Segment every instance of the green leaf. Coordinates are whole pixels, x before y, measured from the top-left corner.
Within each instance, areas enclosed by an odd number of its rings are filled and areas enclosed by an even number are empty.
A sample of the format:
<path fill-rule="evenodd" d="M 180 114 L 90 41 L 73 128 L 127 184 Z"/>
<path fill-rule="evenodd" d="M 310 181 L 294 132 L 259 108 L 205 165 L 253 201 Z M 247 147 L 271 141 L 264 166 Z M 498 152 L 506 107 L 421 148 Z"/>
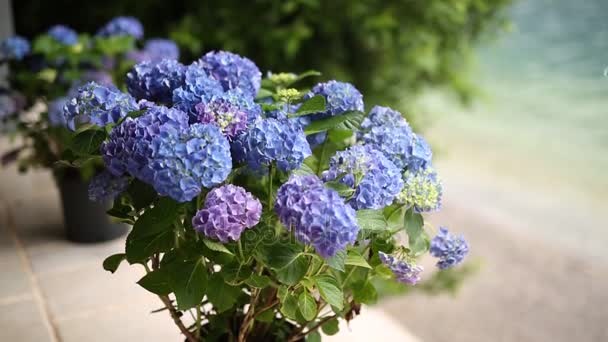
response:
<path fill-rule="evenodd" d="M 144 261 L 154 253 L 166 251 L 172 247 L 174 242 L 173 224 L 178 217 L 180 204 L 169 198 L 163 197 L 158 202 L 153 208 L 146 210 L 142 216 L 136 221 L 130 234 L 128 235 L 126 243 L 126 251 L 127 259 L 131 264 Z"/>
<path fill-rule="evenodd" d="M 335 335 L 335 334 L 339 332 L 339 323 L 337 319 L 338 318 L 334 318 L 329 320 L 321 326 L 323 333 L 329 336 Z"/>
<path fill-rule="evenodd" d="M 344 272 L 345 270 L 346 251 L 344 250 L 338 250 L 335 255 L 329 258 L 326 258 L 325 261 L 331 268 Z"/>
<path fill-rule="evenodd" d="M 167 295 L 172 292 L 170 284 L 167 273 L 164 270 L 160 269 L 154 271 L 147 274 L 137 282 L 141 286 L 147 290 L 155 294 L 160 295 Z"/>
<path fill-rule="evenodd" d="M 210 249 L 214 251 L 225 253 L 232 255 L 233 255 L 233 253 L 221 243 L 206 239 L 203 239 L 203 243 Z"/>
<path fill-rule="evenodd" d="M 255 274 L 252 274 L 251 277 L 246 280 L 245 283 L 250 286 L 257 288 L 264 288 L 268 286 L 270 284 L 271 280 L 268 276 Z"/>
<path fill-rule="evenodd" d="M 140 210 L 151 205 L 158 195 L 152 186 L 141 181 L 135 178 L 130 184 L 127 190 L 132 202 L 131 204 L 136 208 L 134 209 Z"/>
<path fill-rule="evenodd" d="M 335 128 L 328 131 L 327 138 L 330 141 L 336 143 L 340 143 L 349 138 L 353 135 L 353 131 L 346 129 L 348 130 L 336 129 Z"/>
<path fill-rule="evenodd" d="M 289 285 L 293 285 L 299 282 L 303 278 L 307 271 L 308 265 L 307 259 L 304 255 L 300 255 L 287 265 L 276 272 L 277 279 L 282 283 Z"/>
<path fill-rule="evenodd" d="M 314 320 L 317 315 L 317 304 L 315 300 L 312 296 L 308 291 L 304 290 L 300 295 L 298 299 L 298 304 L 300 312 L 305 320 L 310 321 Z"/>
<path fill-rule="evenodd" d="M 291 117 L 296 117 L 308 115 L 325 111 L 326 109 L 326 101 L 324 97 L 320 95 L 316 95 L 303 102 L 298 110 L 294 113 L 289 115 Z"/>
<path fill-rule="evenodd" d="M 367 280 L 365 281 L 360 281 L 356 283 L 352 286 L 353 292 L 353 298 L 357 303 L 366 304 L 372 304 L 376 303 L 378 295 L 376 290 L 372 283 Z"/>
<path fill-rule="evenodd" d="M 361 209 L 356 212 L 357 220 L 359 226 L 361 230 L 365 230 L 378 231 L 386 230 L 388 227 L 382 210 L 368 209 Z"/>
<path fill-rule="evenodd" d="M 419 213 L 415 213 L 411 208 L 406 212 L 404 222 L 405 230 L 408 235 L 408 247 L 413 255 L 416 256 L 420 255 L 424 253 L 428 250 L 430 241 L 429 237 L 424 230 L 424 223 L 422 215 Z"/>
<path fill-rule="evenodd" d="M 327 303 L 342 310 L 344 302 L 343 293 L 338 284 L 335 278 L 331 276 L 326 274 L 316 276 L 313 278 L 321 296 Z"/>
<path fill-rule="evenodd" d="M 177 306 L 179 310 L 186 310 L 191 308 L 200 304 L 204 296 L 208 281 L 207 276 L 207 271 L 202 262 L 202 258 L 198 260 L 173 263 L 168 265 L 168 275 L 171 288 L 175 295 L 177 302 Z"/>
<path fill-rule="evenodd" d="M 118 253 L 120 254 L 115 254 L 108 257 L 103 261 L 103 269 L 112 273 L 115 273 L 119 266 L 122 261 L 125 260 L 126 256 L 124 253 Z"/>
<path fill-rule="evenodd" d="M 340 123 L 340 124 L 336 126 L 336 129 L 345 130 L 349 130 L 354 131 L 359 129 L 362 123 L 366 116 L 366 114 L 362 112 L 353 111 L 342 115 L 347 115 L 348 113 L 348 118 Z"/>
<path fill-rule="evenodd" d="M 348 197 L 353 196 L 356 190 L 341 182 L 337 181 L 329 181 L 324 184 L 327 188 L 329 188 L 335 190 L 342 197 Z"/>
<path fill-rule="evenodd" d="M 267 97 L 271 97 L 275 94 L 271 91 L 263 88 L 261 88 L 258 93 L 256 97 L 256 100 L 260 99 L 269 98 Z"/>
<path fill-rule="evenodd" d="M 238 283 L 247 279 L 252 275 L 251 267 L 245 264 L 240 264 L 237 260 L 233 260 L 233 261 L 229 263 L 222 268 L 222 273 L 226 281 L 232 283 Z"/>
<path fill-rule="evenodd" d="M 394 231 L 400 230 L 404 228 L 404 210 L 405 206 L 401 205 L 394 204 L 384 208 L 383 211 L 384 216 L 386 219 L 389 230 Z"/>
<path fill-rule="evenodd" d="M 305 176 L 312 175 L 316 175 L 315 171 L 312 169 L 310 165 L 309 166 L 306 162 L 302 164 L 301 167 L 293 171 L 292 172 L 293 175 Z M 314 158 L 314 156 L 311 156 L 306 159 L 310 158 Z"/>
<path fill-rule="evenodd" d="M 287 293 L 283 299 L 282 298 L 281 303 L 280 312 L 286 317 L 293 320 L 296 320 L 296 315 L 298 308 L 298 300 L 295 295 L 291 293 Z"/>
<path fill-rule="evenodd" d="M 352 249 L 348 251 L 347 256 L 345 262 L 346 265 L 350 265 L 362 267 L 371 269 L 371 267 L 365 259 L 361 254 L 355 250 Z"/>
<path fill-rule="evenodd" d="M 293 82 L 296 82 L 304 79 L 310 77 L 314 77 L 323 75 L 318 71 L 314 70 L 308 70 L 298 75 L 295 81 Z"/>
<path fill-rule="evenodd" d="M 287 266 L 295 261 L 302 251 L 302 246 L 294 243 L 284 243 L 278 242 L 273 244 L 261 245 L 257 252 L 257 256 L 263 263 L 276 270 L 279 270 Z"/>
<path fill-rule="evenodd" d="M 275 320 L 275 311 L 273 310 L 267 310 L 259 314 L 256 314 L 255 320 L 262 322 L 269 323 L 270 323 Z"/>
<path fill-rule="evenodd" d="M 207 296 L 214 307 L 220 313 L 229 309 L 235 304 L 241 292 L 240 288 L 225 283 L 223 278 L 220 273 L 215 273 L 211 276 L 207 290 Z"/>
<path fill-rule="evenodd" d="M 308 135 L 321 132 L 326 131 L 333 128 L 346 129 L 355 129 L 359 127 L 365 116 L 364 113 L 352 111 L 340 115 L 334 116 L 329 117 L 311 122 L 304 130 L 305 134 Z"/>
<path fill-rule="evenodd" d="M 74 136 L 69 145 L 69 148 L 75 153 L 82 156 L 99 153 L 99 149 L 101 144 L 106 138 L 106 132 L 99 130 L 86 130 Z"/>
<path fill-rule="evenodd" d="M 306 336 L 306 342 L 322 342 L 321 335 L 318 331 L 313 331 Z"/>

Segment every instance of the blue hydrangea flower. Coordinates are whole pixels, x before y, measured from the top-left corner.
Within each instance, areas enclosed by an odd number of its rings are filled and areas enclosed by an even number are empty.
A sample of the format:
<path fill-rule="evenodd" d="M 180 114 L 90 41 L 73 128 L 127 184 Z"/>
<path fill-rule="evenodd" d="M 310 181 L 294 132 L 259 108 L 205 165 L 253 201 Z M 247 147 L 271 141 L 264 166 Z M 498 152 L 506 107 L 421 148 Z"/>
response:
<path fill-rule="evenodd" d="M 50 126 L 57 127 L 65 127 L 66 123 L 65 118 L 63 114 L 63 109 L 65 105 L 70 99 L 69 97 L 61 97 L 51 101 L 48 105 L 48 119 Z"/>
<path fill-rule="evenodd" d="M 462 235 L 456 237 L 450 234 L 447 228 L 443 227 L 439 227 L 439 233 L 430 241 L 430 254 L 440 260 L 436 264 L 439 269 L 446 269 L 457 265 L 463 261 L 469 250 L 468 244 Z"/>
<path fill-rule="evenodd" d="M 144 46 L 144 52 L 149 56 L 150 60 L 174 59 L 177 60 L 179 59 L 179 49 L 177 45 L 174 41 L 167 39 L 156 38 L 147 40 Z"/>
<path fill-rule="evenodd" d="M 11 59 L 20 60 L 30 53 L 31 49 L 30 44 L 28 40 L 20 36 L 15 36 L 4 39 L 0 44 L 0 59 L 3 59 L 7 60 Z"/>
<path fill-rule="evenodd" d="M 254 227 L 259 222 L 262 211 L 262 206 L 258 199 L 241 187 L 229 184 L 214 189 L 207 195 L 203 209 L 199 210 L 193 218 L 192 223 L 195 230 L 210 238 L 219 240 L 225 243 L 231 240 L 239 240 L 241 234 L 245 229 Z"/>
<path fill-rule="evenodd" d="M 116 177 L 108 172 L 103 172 L 91 178 L 88 188 L 89 199 L 95 202 L 104 202 L 115 199 L 116 197 L 128 187 L 130 181 L 128 177 Z"/>
<path fill-rule="evenodd" d="M 107 170 L 116 176 L 120 176 L 127 172 L 145 182 L 153 183 L 154 171 L 150 167 L 152 155 L 152 140 L 162 132 L 168 130 L 182 131 L 188 129 L 188 118 L 187 114 L 176 109 L 159 106 L 148 103 L 141 109 L 147 109 L 145 114 L 134 119 L 128 118 L 118 126 L 114 127 L 107 140 L 101 146 L 101 153 Z"/>
<path fill-rule="evenodd" d="M 93 82 L 91 82 L 78 89 L 78 95 L 67 102 L 64 108 L 64 115 L 68 126 L 71 130 L 75 130 L 78 124 L 91 123 L 103 127 L 109 123 L 116 123 L 121 118 L 125 116 L 132 111 L 138 110 L 137 104 L 134 98 L 128 94 L 123 93 L 114 87 L 106 87 Z"/>
<path fill-rule="evenodd" d="M 6 94 L 1 94 L 0 92 L 0 121 L 1 121 L 5 118 L 13 114 L 17 111 L 17 107 L 14 99 L 10 96 Z"/>
<path fill-rule="evenodd" d="M 224 93 L 222 86 L 218 81 L 208 76 L 200 63 L 193 63 L 186 67 L 183 85 L 173 91 L 173 106 L 189 114 L 193 122 L 197 118 L 197 114 L 195 107 L 198 103 L 210 101 L 214 97 Z"/>
<path fill-rule="evenodd" d="M 166 59 L 159 62 L 146 61 L 136 64 L 127 74 L 126 83 L 129 93 L 137 99 L 144 99 L 157 102 L 168 105 L 172 105 L 173 91 L 182 85 L 184 81 L 186 67 L 175 60 L 171 59 Z"/>
<path fill-rule="evenodd" d="M 441 181 L 436 172 L 432 167 L 424 169 L 419 169 L 416 171 L 406 171 L 404 174 L 404 185 L 402 190 L 397 196 L 395 200 L 398 203 L 413 207 L 415 211 L 420 212 L 435 211 L 440 209 L 443 189 Z"/>
<path fill-rule="evenodd" d="M 344 250 L 348 244 L 354 244 L 359 230 L 354 209 L 345 203 L 336 191 L 324 187 L 318 178 L 314 176 L 292 176 L 287 182 L 282 185 L 277 194 L 277 200 L 275 204 L 275 210 L 281 221 L 288 229 L 293 230 L 296 238 L 302 242 L 313 246 L 319 255 L 326 258 L 333 256 L 340 250 Z"/>
<path fill-rule="evenodd" d="M 222 134 L 218 127 L 206 124 L 193 124 L 187 130 L 165 129 L 152 139 L 152 158 L 149 166 L 154 174 L 152 184 L 159 194 L 170 197 L 180 202 L 189 201 L 200 193 L 202 187 L 210 188 L 219 184 L 226 179 L 232 168 L 229 142 Z"/>
<path fill-rule="evenodd" d="M 143 38 L 144 33 L 143 26 L 139 20 L 133 17 L 125 16 L 120 16 L 114 18 L 110 21 L 97 32 L 97 35 L 102 37 L 123 36 L 131 36 L 137 39 Z"/>
<path fill-rule="evenodd" d="M 361 130 L 368 130 L 373 127 L 384 126 L 409 126 L 409 125 L 400 112 L 394 110 L 388 107 L 378 106 L 374 106 L 364 120 L 361 125 Z"/>
<path fill-rule="evenodd" d="M 198 116 L 197 121 L 203 123 L 209 123 L 218 126 L 224 135 L 230 139 L 235 137 L 247 128 L 247 113 L 239 108 L 239 107 L 222 98 L 215 98 L 207 103 L 200 103 L 195 106 Z"/>
<path fill-rule="evenodd" d="M 72 29 L 66 26 L 62 25 L 55 25 L 50 28 L 46 33 L 58 42 L 65 45 L 74 45 L 78 43 L 78 34 Z"/>
<path fill-rule="evenodd" d="M 243 157 L 250 167 L 254 170 L 264 170 L 271 162 L 276 162 L 278 168 L 284 171 L 294 170 L 300 167 L 304 160 L 312 153 L 303 131 L 300 126 L 290 121 L 267 118 L 254 123 L 245 134 L 241 135 L 233 145 L 233 149 L 236 149 L 235 156 Z"/>
<path fill-rule="evenodd" d="M 414 285 L 418 283 L 421 279 L 420 274 L 424 269 L 422 266 L 416 265 L 413 261 L 401 260 L 392 255 L 389 255 L 379 251 L 379 257 L 382 263 L 389 267 L 394 274 L 397 281 L 410 285 Z"/>
<path fill-rule="evenodd" d="M 391 204 L 403 187 L 403 182 L 400 170 L 380 152 L 367 145 L 356 145 L 345 150 L 337 152 L 331 159 L 329 169 L 322 174 L 325 181 L 332 181 L 336 180 L 356 190 L 349 202 L 355 209 L 363 209 L 368 208 L 375 209 L 379 209 Z"/>
<path fill-rule="evenodd" d="M 250 97 L 245 93 L 243 93 L 240 89 L 236 88 L 236 89 L 229 90 L 223 93 L 214 95 L 213 99 L 221 98 L 238 107 L 246 113 L 248 125 L 255 122 L 262 117 L 263 112 L 261 106 L 253 100 L 255 98 Z"/>
<path fill-rule="evenodd" d="M 324 83 L 320 83 L 314 86 L 310 92 L 304 96 L 304 99 L 308 99 L 314 96 L 319 95 L 323 96 L 326 101 L 326 111 L 321 113 L 312 115 L 311 118 L 314 121 L 326 117 L 339 115 L 349 111 L 364 111 L 363 96 L 353 85 L 349 83 L 332 80 Z"/>
<path fill-rule="evenodd" d="M 230 52 L 222 51 L 211 51 L 204 55 L 199 61 L 208 73 L 212 77 L 220 82 L 224 90 L 239 89 L 252 98 L 256 96 L 261 86 L 261 73 L 255 63 L 249 59 Z"/>
<path fill-rule="evenodd" d="M 412 144 L 412 153 L 410 158 L 408 162 L 407 169 L 411 171 L 416 171 L 420 169 L 424 169 L 430 166 L 432 158 L 432 151 L 429 145 L 424 138 L 414 133 Z"/>
<path fill-rule="evenodd" d="M 113 81 L 111 75 L 104 71 L 95 70 L 91 70 L 83 73 L 79 82 L 75 82 L 72 86 L 74 89 L 74 85 L 83 83 L 94 82 L 101 85 L 108 87 L 113 86 Z M 76 94 L 77 90 L 76 88 L 73 94 Z M 72 92 L 72 90 L 69 91 Z"/>

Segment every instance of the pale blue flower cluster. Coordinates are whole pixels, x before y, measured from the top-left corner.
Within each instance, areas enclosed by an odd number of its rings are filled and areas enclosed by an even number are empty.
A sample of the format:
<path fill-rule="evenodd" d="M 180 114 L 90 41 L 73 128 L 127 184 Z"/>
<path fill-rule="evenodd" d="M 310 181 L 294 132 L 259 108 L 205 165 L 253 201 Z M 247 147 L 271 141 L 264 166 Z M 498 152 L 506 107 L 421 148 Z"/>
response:
<path fill-rule="evenodd" d="M 389 267 L 389 268 L 394 274 L 397 281 L 410 285 L 414 285 L 418 283 L 421 279 L 420 275 L 424 269 L 422 266 L 416 265 L 413 261 L 403 260 L 391 255 L 379 251 L 378 256 L 382 263 Z"/>
<path fill-rule="evenodd" d="M 174 59 L 165 59 L 160 61 L 146 61 L 136 64 L 127 74 L 126 83 L 129 93 L 139 100 L 143 99 L 160 103 L 160 104 L 171 105 L 173 98 L 173 91 L 183 84 L 185 75 L 186 67 Z"/>
<path fill-rule="evenodd" d="M 65 45 L 74 45 L 78 43 L 78 34 L 72 29 L 66 26 L 62 25 L 55 25 L 50 28 L 47 32 L 48 35 L 58 42 Z"/>
<path fill-rule="evenodd" d="M 261 86 L 261 73 L 256 64 L 247 58 L 227 51 L 211 51 L 204 55 L 199 61 L 204 68 L 211 77 L 219 81 L 225 91 L 232 89 L 240 89 L 243 93 L 247 94 L 252 98 L 256 96 Z"/>
<path fill-rule="evenodd" d="M 420 212 L 436 211 L 440 209 L 443 189 L 442 183 L 436 172 L 432 167 L 415 171 L 409 171 L 404 172 L 404 185 L 402 190 L 397 196 L 395 202 L 406 205 L 409 207 L 413 207 L 415 211 Z"/>
<path fill-rule="evenodd" d="M 140 21 L 134 17 L 124 16 L 120 16 L 114 18 L 110 21 L 98 31 L 97 35 L 102 37 L 123 36 L 131 36 L 137 39 L 143 38 L 144 32 L 143 27 Z"/>
<path fill-rule="evenodd" d="M 191 122 L 196 121 L 197 113 L 195 107 L 198 103 L 210 101 L 214 96 L 220 95 L 224 92 L 220 83 L 216 80 L 208 76 L 205 70 L 200 63 L 195 62 L 187 66 L 184 75 L 184 81 L 181 87 L 174 90 L 172 95 L 173 101 L 173 105 L 177 108 L 187 113 L 191 116 Z"/>
<path fill-rule="evenodd" d="M 30 44 L 28 40 L 20 36 L 15 36 L 4 39 L 0 44 L 0 60 L 10 60 L 12 59 L 17 60 L 21 60 L 30 53 L 31 49 Z"/>
<path fill-rule="evenodd" d="M 336 191 L 324 187 L 322 181 L 315 176 L 293 176 L 279 188 L 274 209 L 281 221 L 288 229 L 293 230 L 297 239 L 306 244 L 312 245 L 320 256 L 327 258 L 334 256 L 337 251 L 345 249 L 347 245 L 355 242 L 359 230 L 354 209 L 345 203 Z"/>
<path fill-rule="evenodd" d="M 115 123 L 130 112 L 138 109 L 137 103 L 133 97 L 127 94 L 121 92 L 113 86 L 108 87 L 92 82 L 91 82 L 79 88 L 77 96 L 68 101 L 64 107 L 64 114 L 67 125 L 71 130 L 75 130 L 78 125 L 82 124 L 91 123 L 103 127 L 110 123 Z"/>
<path fill-rule="evenodd" d="M 364 110 L 363 95 L 351 84 L 349 83 L 332 80 L 327 82 L 318 84 L 313 87 L 311 91 L 304 96 L 304 99 L 308 99 L 314 96 L 319 95 L 323 96 L 326 101 L 326 111 L 316 114 L 315 114 L 310 118 L 314 121 L 326 117 L 339 115 L 349 111 L 358 111 L 363 112 Z"/>
<path fill-rule="evenodd" d="M 279 120 L 271 118 L 256 121 L 243 136 L 239 136 L 238 141 L 232 146 L 236 151 L 234 156 L 243 157 L 249 166 L 254 170 L 265 170 L 271 163 L 275 163 L 280 170 L 287 171 L 293 170 L 299 168 L 303 162 L 312 152 L 301 127 L 289 120 Z"/>
<path fill-rule="evenodd" d="M 128 177 L 120 176 L 122 177 L 117 177 L 108 172 L 105 171 L 91 178 L 88 188 L 88 195 L 90 200 L 97 202 L 104 202 L 112 200 L 115 198 L 128 187 L 130 181 Z"/>
<path fill-rule="evenodd" d="M 448 229 L 444 227 L 440 227 L 439 232 L 430 242 L 430 254 L 440 260 L 436 264 L 439 269 L 446 269 L 457 265 L 463 261 L 469 250 L 468 244 L 462 235 L 456 237 L 449 233 Z"/>
<path fill-rule="evenodd" d="M 322 174 L 325 181 L 338 181 L 346 185 L 355 190 L 354 194 L 348 202 L 356 209 L 379 209 L 391 204 L 403 187 L 403 183 L 400 170 L 380 152 L 368 145 L 356 145 L 345 150 L 337 152 L 331 159 L 329 169 Z"/>
<path fill-rule="evenodd" d="M 225 243 L 226 242 L 239 240 L 242 233 L 245 229 L 251 228 L 258 224 L 262 211 L 262 206 L 258 199 L 241 187 L 229 184 L 214 189 L 207 195 L 203 209 L 199 210 L 193 218 L 192 223 L 195 230 L 210 238 L 218 240 Z"/>

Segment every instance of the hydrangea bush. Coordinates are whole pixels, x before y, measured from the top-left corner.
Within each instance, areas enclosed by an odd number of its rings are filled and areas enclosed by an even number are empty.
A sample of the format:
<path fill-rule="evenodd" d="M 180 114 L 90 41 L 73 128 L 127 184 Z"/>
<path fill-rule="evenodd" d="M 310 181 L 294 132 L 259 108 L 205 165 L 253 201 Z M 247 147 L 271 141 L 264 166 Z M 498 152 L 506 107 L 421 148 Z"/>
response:
<path fill-rule="evenodd" d="M 376 106 L 366 115 L 362 94 L 351 84 L 335 81 L 317 84 L 310 92 L 296 88 L 299 81 L 315 74 L 268 73 L 265 79 L 253 61 L 226 51 L 211 52 L 187 66 L 174 61 L 140 62 L 127 73 L 128 94 L 93 83 L 85 84 L 64 107 L 64 118 L 74 132 L 72 149 L 82 152 L 80 157 L 102 159 L 107 171 L 91 181 L 90 199 L 115 201 L 109 215 L 132 226 L 123 253 L 110 256 L 104 262 L 104 268 L 114 273 L 123 261 L 143 266 L 147 274 L 137 284 L 159 297 L 167 311 L 187 341 L 281 341 L 320 340 L 320 332 L 329 335 L 337 333 L 339 320 L 351 320 L 360 313 L 361 305 L 375 303 L 382 283 L 397 282 L 410 287 L 434 277 L 416 261 L 427 253 L 436 260 L 439 274 L 460 264 L 469 250 L 465 239 L 453 236 L 445 227 L 437 231 L 423 221 L 422 212 L 436 211 L 441 207 L 442 184 L 433 166 L 430 148 L 398 111 Z M 312 143 L 310 136 L 322 136 Z M 76 160 L 63 161 L 74 166 Z"/>

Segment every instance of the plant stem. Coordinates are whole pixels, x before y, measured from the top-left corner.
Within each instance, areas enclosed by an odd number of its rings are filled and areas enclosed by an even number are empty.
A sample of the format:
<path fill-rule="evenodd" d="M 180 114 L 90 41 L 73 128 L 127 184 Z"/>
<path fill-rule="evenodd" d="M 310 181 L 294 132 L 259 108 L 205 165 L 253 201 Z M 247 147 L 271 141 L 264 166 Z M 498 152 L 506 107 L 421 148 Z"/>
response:
<path fill-rule="evenodd" d="M 322 319 L 315 325 L 310 328 L 305 332 L 304 333 L 300 332 L 298 332 L 294 334 L 288 338 L 288 342 L 295 342 L 316 330 L 322 326 L 323 324 L 332 319 L 336 317 L 336 315 L 331 315 L 333 316 L 328 316 Z"/>
<path fill-rule="evenodd" d="M 272 210 L 273 198 L 273 177 L 275 169 L 274 168 L 274 164 L 272 161 L 269 165 L 269 175 L 268 194 L 268 210 Z"/>
<path fill-rule="evenodd" d="M 243 319 L 242 325 L 241 325 L 238 338 L 238 342 L 245 342 L 248 333 L 250 328 L 250 324 L 254 316 L 254 312 L 256 303 L 259 297 L 260 292 L 262 292 L 257 290 L 259 289 L 254 289 L 253 291 L 252 297 L 249 308 L 246 314 Z"/>
<path fill-rule="evenodd" d="M 195 335 L 200 338 L 201 320 L 201 314 L 200 307 L 196 307 L 196 326 Z"/>

